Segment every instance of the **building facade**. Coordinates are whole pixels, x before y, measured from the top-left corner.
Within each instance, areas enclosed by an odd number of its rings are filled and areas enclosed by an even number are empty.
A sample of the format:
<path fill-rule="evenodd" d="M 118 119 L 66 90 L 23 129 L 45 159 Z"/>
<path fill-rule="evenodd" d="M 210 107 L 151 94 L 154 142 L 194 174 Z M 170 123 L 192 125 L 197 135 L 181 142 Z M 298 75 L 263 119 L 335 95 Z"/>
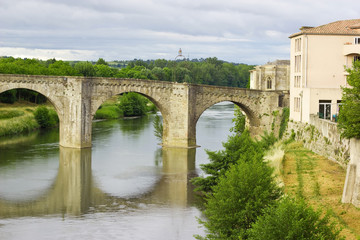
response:
<path fill-rule="evenodd" d="M 342 91 L 341 87 L 347 85 L 346 79 L 347 75 L 345 68 L 352 68 L 353 61 L 360 60 L 360 19 L 347 20 L 339 21 L 316 27 L 304 27 L 300 28 L 300 32 L 293 34 L 289 37 L 291 41 L 290 64 L 290 119 L 302 122 L 309 122 L 311 114 L 316 114 L 321 118 L 329 120 L 335 120 L 341 106 Z"/>
<path fill-rule="evenodd" d="M 290 68 L 290 60 L 277 60 L 273 62 L 269 62 L 265 65 L 257 66 L 252 70 L 250 72 L 250 89 L 256 89 L 265 91 L 270 90 L 289 90 Z"/>

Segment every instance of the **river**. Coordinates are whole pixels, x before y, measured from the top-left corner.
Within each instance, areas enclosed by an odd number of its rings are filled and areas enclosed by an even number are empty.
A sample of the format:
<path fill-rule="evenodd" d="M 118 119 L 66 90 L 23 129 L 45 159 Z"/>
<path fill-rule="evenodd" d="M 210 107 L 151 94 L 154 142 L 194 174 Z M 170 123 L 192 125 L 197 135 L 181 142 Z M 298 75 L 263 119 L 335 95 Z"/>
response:
<path fill-rule="evenodd" d="M 197 124 L 197 144 L 202 147 L 191 149 L 161 148 L 154 135 L 152 123 L 154 114 L 142 118 L 99 121 L 93 121 L 93 149 L 74 149 L 62 148 L 58 146 L 59 135 L 57 130 L 33 133 L 25 135 L 0 139 L 0 240 L 17 239 L 141 239 L 152 240 L 193 239 L 194 234 L 203 235 L 204 231 L 195 219 L 202 215 L 197 206 L 198 200 L 189 181 L 193 177 L 202 174 L 200 164 L 209 162 L 204 149 L 219 150 L 229 134 L 229 130 L 232 126 L 233 104 L 225 102 L 215 105 L 204 112 Z"/>

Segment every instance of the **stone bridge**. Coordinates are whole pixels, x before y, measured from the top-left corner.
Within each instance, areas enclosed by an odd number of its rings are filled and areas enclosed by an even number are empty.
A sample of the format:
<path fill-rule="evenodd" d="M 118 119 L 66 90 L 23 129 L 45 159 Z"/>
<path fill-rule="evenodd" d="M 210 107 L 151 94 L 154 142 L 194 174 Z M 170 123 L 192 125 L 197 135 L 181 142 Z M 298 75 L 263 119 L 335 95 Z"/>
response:
<path fill-rule="evenodd" d="M 273 113 L 288 105 L 289 96 L 287 91 L 265 91 L 226 87 L 212 86 L 150 80 L 128 79 L 100 78 L 56 76 L 16 75 L 0 74 L 0 93 L 12 89 L 23 88 L 36 91 L 46 96 L 56 109 L 60 123 L 60 145 L 65 147 L 78 148 L 91 147 L 91 137 L 92 119 L 100 105 L 112 96 L 128 92 L 135 92 L 144 95 L 156 105 L 163 117 L 163 145 L 171 147 L 196 147 L 196 122 L 206 109 L 219 102 L 228 101 L 235 103 L 245 112 L 248 118 L 251 132 L 253 136 L 260 134 L 264 131 L 271 131 L 274 119 Z M 274 122 L 276 126 L 278 122 Z"/>

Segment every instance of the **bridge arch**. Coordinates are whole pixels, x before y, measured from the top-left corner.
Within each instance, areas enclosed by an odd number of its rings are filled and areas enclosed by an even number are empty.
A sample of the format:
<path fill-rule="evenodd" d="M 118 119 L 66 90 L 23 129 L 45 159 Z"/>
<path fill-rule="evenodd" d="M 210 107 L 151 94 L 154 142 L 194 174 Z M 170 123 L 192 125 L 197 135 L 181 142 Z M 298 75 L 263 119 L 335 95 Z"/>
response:
<path fill-rule="evenodd" d="M 97 100 L 93 103 L 91 114 L 92 118 L 94 117 L 96 112 L 100 107 L 105 102 L 112 97 L 119 95 L 121 95 L 127 93 L 136 93 L 146 98 L 154 104 L 163 116 L 164 116 L 165 108 L 161 102 L 152 96 L 147 94 L 140 91 L 134 91 L 122 90 L 122 91 L 114 93 L 112 93 L 107 96 Z"/>
<path fill-rule="evenodd" d="M 242 101 L 236 101 L 232 99 L 224 98 L 223 99 L 219 99 L 212 101 L 205 102 L 203 105 L 199 105 L 196 110 L 196 114 L 194 118 L 193 124 L 196 125 L 198 120 L 205 111 L 212 106 L 218 103 L 225 102 L 231 102 L 238 106 L 246 115 L 249 121 L 250 127 L 257 127 L 260 125 L 260 121 L 258 116 L 257 115 L 255 110 L 253 110 L 251 106 Z"/>
<path fill-rule="evenodd" d="M 49 95 L 48 91 L 38 87 L 20 87 L 4 86 L 0 86 L 0 94 L 10 90 L 23 89 L 30 90 L 41 94 L 46 97 L 46 98 L 51 104 L 54 107 L 58 117 L 59 117 L 59 121 L 61 125 L 62 119 L 62 113 L 63 113 L 62 108 L 63 104 L 60 102 L 54 97 Z"/>

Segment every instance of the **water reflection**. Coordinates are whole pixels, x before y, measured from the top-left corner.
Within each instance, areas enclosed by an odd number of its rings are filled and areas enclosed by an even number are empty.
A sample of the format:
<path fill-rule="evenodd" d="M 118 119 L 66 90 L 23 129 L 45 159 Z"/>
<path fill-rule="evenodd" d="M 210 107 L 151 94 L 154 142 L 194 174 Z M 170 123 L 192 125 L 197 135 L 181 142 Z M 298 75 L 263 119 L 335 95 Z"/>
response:
<path fill-rule="evenodd" d="M 113 211 L 120 208 L 136 208 L 141 204 L 155 204 L 177 206 L 185 207 L 192 204 L 192 188 L 189 182 L 190 177 L 195 171 L 195 149 L 166 148 L 162 149 L 162 172 L 159 180 L 151 188 L 149 192 L 140 196 L 129 198 L 123 198 L 109 195 L 98 188 L 94 180 L 91 167 L 92 157 L 91 149 L 80 149 L 64 148 L 60 147 L 59 152 L 59 164 L 57 177 L 45 193 L 37 198 L 30 201 L 12 201 L 6 200 L 6 196 L 0 196 L 0 214 L 1 218 L 55 214 L 79 216 L 89 212 Z"/>

